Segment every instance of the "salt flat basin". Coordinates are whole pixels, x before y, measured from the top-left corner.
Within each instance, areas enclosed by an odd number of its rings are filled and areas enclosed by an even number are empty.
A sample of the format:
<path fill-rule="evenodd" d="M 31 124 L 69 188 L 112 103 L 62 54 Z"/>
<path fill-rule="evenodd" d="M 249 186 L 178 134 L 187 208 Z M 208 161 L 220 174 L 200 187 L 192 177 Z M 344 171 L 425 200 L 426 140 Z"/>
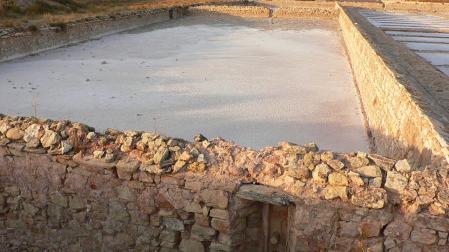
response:
<path fill-rule="evenodd" d="M 12 115 L 34 115 L 34 109 L 38 117 L 57 119 L 67 119 L 84 122 L 101 131 L 108 128 L 156 131 L 170 136 L 191 139 L 194 134 L 200 132 L 209 137 L 219 136 L 248 147 L 259 148 L 285 140 L 297 143 L 316 142 L 321 148 L 339 151 L 368 150 L 368 143 L 360 107 L 349 64 L 344 53 L 334 21 L 246 19 L 223 17 L 203 17 L 194 16 L 130 31 L 0 64 L 0 112 Z"/>

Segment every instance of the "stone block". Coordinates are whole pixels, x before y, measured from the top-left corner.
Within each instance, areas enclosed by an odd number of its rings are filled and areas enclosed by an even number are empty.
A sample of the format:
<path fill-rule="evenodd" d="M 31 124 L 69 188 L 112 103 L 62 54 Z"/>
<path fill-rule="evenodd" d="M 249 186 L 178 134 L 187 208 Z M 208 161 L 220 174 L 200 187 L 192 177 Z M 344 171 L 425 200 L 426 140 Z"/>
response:
<path fill-rule="evenodd" d="M 205 227 L 197 224 L 192 225 L 191 234 L 192 239 L 194 239 L 200 241 L 212 241 L 214 238 L 217 232 L 215 229 L 209 227 Z"/>
<path fill-rule="evenodd" d="M 205 251 L 204 246 L 200 241 L 198 241 L 190 239 L 182 239 L 182 240 L 179 246 L 179 250 L 182 252 L 203 252 Z"/>
<path fill-rule="evenodd" d="M 200 198 L 204 201 L 207 206 L 225 209 L 227 208 L 229 200 L 229 196 L 227 192 L 222 191 L 218 190 L 209 190 L 207 189 L 200 192 Z"/>
<path fill-rule="evenodd" d="M 436 243 L 437 241 L 437 236 L 435 231 L 434 230 L 426 229 L 416 229 L 411 232 L 411 236 L 410 237 L 411 241 L 427 245 L 431 245 Z"/>
<path fill-rule="evenodd" d="M 387 190 L 401 194 L 404 190 L 408 183 L 408 179 L 404 176 L 397 172 L 392 171 L 388 171 L 386 181 L 384 186 Z"/>
<path fill-rule="evenodd" d="M 339 224 L 339 230 L 340 236 L 344 237 L 355 238 L 359 237 L 360 235 L 358 224 L 354 222 L 350 222 L 340 221 Z"/>
<path fill-rule="evenodd" d="M 379 236 L 381 228 L 381 223 L 377 221 L 371 220 L 364 220 L 366 221 L 362 221 L 359 226 L 359 230 L 362 236 L 362 237 L 369 238 L 375 237 Z"/>
<path fill-rule="evenodd" d="M 184 231 L 185 228 L 184 225 L 183 221 L 176 218 L 170 217 L 164 217 L 163 220 L 163 224 L 167 229 L 175 231 Z"/>
<path fill-rule="evenodd" d="M 159 239 L 163 241 L 174 243 L 176 243 L 178 242 L 180 237 L 180 233 L 176 231 L 166 230 L 162 230 L 159 236 Z"/>
<path fill-rule="evenodd" d="M 224 220 L 228 220 L 229 218 L 229 211 L 226 210 L 213 208 L 213 209 L 210 210 L 209 215 L 211 217 L 212 217 Z"/>
<path fill-rule="evenodd" d="M 127 158 L 119 160 L 116 166 L 117 170 L 117 174 L 120 179 L 126 180 L 130 180 L 132 176 L 133 173 L 139 168 L 140 164 L 140 162 L 139 161 Z"/>

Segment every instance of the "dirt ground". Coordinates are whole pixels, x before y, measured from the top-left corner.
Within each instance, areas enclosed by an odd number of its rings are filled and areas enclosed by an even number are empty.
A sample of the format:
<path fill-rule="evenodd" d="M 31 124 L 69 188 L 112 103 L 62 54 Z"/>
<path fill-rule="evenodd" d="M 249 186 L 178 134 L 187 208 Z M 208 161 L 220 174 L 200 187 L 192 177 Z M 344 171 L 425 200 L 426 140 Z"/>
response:
<path fill-rule="evenodd" d="M 34 29 L 47 24 L 64 23 L 92 16 L 110 15 L 129 11 L 146 10 L 174 7 L 177 6 L 185 6 L 198 3 L 203 3 L 212 2 L 212 0 L 152 0 L 148 1 L 138 0 L 104 0 L 100 1 L 86 0 L 22 0 L 18 1 L 4 0 L 0 0 L 0 28 Z"/>

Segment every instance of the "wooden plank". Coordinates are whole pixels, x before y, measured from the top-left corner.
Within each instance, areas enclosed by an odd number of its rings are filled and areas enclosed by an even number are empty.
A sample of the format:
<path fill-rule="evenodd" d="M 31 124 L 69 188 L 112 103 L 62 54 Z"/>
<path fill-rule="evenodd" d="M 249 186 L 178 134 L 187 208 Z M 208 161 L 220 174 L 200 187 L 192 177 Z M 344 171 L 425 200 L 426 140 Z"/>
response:
<path fill-rule="evenodd" d="M 293 202 L 293 198 L 289 195 L 277 189 L 262 185 L 247 184 L 240 187 L 236 193 L 236 196 L 244 199 L 267 203 L 280 206 L 288 206 Z"/>

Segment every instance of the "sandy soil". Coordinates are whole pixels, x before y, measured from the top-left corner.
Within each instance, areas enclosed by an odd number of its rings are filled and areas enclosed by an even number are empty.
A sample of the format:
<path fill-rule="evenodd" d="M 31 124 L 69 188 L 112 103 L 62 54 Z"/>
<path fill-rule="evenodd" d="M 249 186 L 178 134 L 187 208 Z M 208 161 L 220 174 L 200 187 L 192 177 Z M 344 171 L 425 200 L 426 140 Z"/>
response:
<path fill-rule="evenodd" d="M 0 111 L 7 114 L 32 115 L 37 111 L 37 116 L 82 121 L 103 130 L 109 127 L 121 129 L 155 130 L 165 134 L 190 139 L 196 132 L 201 132 L 208 137 L 221 136 L 243 145 L 258 148 L 285 140 L 300 143 L 315 141 L 323 148 L 341 151 L 368 150 L 368 143 L 360 109 L 349 66 L 342 49 L 334 23 L 330 21 L 272 21 L 267 19 L 247 20 L 231 18 L 188 17 L 174 22 L 144 28 L 110 36 L 97 40 L 54 50 L 38 55 L 0 64 Z"/>

